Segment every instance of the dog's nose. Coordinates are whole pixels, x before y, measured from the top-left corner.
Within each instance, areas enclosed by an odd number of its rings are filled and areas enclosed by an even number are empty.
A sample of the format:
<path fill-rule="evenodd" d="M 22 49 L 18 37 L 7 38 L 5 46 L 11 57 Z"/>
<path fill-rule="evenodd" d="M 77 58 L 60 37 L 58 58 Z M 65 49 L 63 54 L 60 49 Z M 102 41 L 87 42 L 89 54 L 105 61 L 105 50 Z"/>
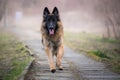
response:
<path fill-rule="evenodd" d="M 50 25 L 50 29 L 53 29 L 54 27 L 54 25 Z"/>
<path fill-rule="evenodd" d="M 53 27 L 50 27 L 50 29 L 53 29 Z"/>

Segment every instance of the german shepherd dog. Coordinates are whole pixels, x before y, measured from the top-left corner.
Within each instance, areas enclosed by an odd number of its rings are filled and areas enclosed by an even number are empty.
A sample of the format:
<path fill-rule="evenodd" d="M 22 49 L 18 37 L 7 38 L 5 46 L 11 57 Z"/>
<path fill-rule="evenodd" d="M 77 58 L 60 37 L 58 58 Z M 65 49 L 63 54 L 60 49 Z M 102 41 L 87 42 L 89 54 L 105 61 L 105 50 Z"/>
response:
<path fill-rule="evenodd" d="M 61 62 L 63 55 L 63 51 L 64 47 L 63 42 L 63 28 L 60 18 L 59 12 L 57 8 L 58 7 L 54 7 L 53 11 L 51 12 L 53 13 L 50 13 L 47 7 L 45 7 L 43 13 L 43 19 L 41 29 L 42 39 L 42 43 L 46 52 L 46 54 L 47 54 L 50 67 L 50 70 L 53 74 L 56 70 L 53 59 L 54 56 L 56 56 L 56 66 L 57 66 L 59 70 L 63 70 L 62 65 L 61 67 Z"/>

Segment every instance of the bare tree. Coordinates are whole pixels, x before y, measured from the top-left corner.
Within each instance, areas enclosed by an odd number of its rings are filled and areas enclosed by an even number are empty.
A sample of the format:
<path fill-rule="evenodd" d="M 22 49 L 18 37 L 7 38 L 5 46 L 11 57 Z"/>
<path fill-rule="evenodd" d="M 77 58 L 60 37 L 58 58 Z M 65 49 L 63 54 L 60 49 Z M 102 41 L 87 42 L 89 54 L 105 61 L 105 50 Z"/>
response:
<path fill-rule="evenodd" d="M 4 3 L 4 8 L 3 6 L 4 14 L 4 25 L 6 28 L 7 24 L 7 1 L 9 0 L 5 0 Z"/>
<path fill-rule="evenodd" d="M 3 20 L 4 24 L 5 27 L 7 23 L 6 22 L 6 18 L 7 14 L 6 16 L 7 6 L 7 0 L 0 0 L 0 22 L 3 18 L 4 22 Z"/>
<path fill-rule="evenodd" d="M 0 0 L 0 21 L 1 21 L 3 13 L 3 8 L 4 4 L 3 6 L 3 0 Z"/>
<path fill-rule="evenodd" d="M 98 11 L 97 9 L 98 13 L 104 21 L 104 23 L 106 27 L 107 31 L 106 29 L 107 32 L 106 33 L 108 34 L 108 38 L 115 37 L 113 38 L 120 39 L 120 14 L 119 16 L 120 12 L 120 8 L 119 10 L 120 6 L 120 0 L 101 0 L 100 2 L 99 0 L 99 5 L 97 5 L 98 9 L 97 7 Z"/>

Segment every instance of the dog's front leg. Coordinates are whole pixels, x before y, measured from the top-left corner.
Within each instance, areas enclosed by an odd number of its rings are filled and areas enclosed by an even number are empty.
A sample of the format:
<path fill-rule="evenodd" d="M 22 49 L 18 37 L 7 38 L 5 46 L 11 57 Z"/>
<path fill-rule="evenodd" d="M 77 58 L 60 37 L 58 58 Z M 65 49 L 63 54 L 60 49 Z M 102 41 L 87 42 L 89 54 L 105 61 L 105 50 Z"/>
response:
<path fill-rule="evenodd" d="M 59 69 L 59 70 L 63 70 L 62 65 L 61 67 L 61 62 L 63 55 L 63 45 L 62 45 L 58 48 L 57 59 L 57 63 L 56 64 Z"/>
<path fill-rule="evenodd" d="M 53 56 L 51 51 L 47 46 L 45 49 L 47 54 L 50 67 L 51 72 L 54 73 L 56 71 L 53 61 Z"/>

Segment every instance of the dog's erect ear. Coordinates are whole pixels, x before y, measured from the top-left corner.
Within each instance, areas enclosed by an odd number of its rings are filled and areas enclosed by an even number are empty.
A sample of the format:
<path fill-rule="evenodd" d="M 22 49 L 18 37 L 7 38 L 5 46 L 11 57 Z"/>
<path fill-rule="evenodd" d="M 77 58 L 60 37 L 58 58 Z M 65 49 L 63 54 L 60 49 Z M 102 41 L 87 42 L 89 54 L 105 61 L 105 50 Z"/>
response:
<path fill-rule="evenodd" d="M 48 13 L 49 15 L 50 13 L 47 7 L 44 8 L 43 16 L 44 18 L 47 17 Z"/>
<path fill-rule="evenodd" d="M 59 12 L 57 8 L 58 7 L 54 7 L 52 14 L 57 15 L 55 16 L 59 16 Z"/>

